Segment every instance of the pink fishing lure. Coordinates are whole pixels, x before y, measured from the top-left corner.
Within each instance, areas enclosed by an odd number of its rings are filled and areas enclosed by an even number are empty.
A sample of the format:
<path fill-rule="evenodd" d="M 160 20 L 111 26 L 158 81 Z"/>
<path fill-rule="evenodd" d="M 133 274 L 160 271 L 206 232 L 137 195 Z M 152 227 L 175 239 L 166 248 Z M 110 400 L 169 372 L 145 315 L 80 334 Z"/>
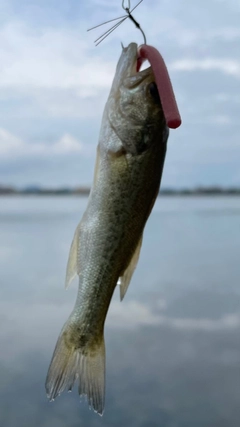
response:
<path fill-rule="evenodd" d="M 181 118 L 176 101 L 171 82 L 166 65 L 162 56 L 157 49 L 151 46 L 144 44 L 139 47 L 138 51 L 139 55 L 137 63 L 137 70 L 138 72 L 142 64 L 147 59 L 152 67 L 156 82 L 164 114 L 168 127 L 174 129 L 178 128 L 181 124 Z"/>

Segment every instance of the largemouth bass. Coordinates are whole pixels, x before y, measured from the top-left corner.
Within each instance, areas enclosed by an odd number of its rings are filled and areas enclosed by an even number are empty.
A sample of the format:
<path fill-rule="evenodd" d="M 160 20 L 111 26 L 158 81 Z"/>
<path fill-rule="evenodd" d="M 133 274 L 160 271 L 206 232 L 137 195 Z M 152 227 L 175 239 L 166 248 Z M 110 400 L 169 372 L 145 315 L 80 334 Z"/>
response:
<path fill-rule="evenodd" d="M 123 48 L 117 67 L 111 90 L 104 110 L 98 146 L 94 178 L 86 210 L 81 221 L 76 230 L 70 250 L 66 276 L 66 287 L 77 274 L 79 278 L 79 288 L 75 306 L 59 336 L 46 379 L 47 396 L 52 400 L 66 388 L 71 389 L 75 380 L 79 380 L 79 395 L 87 395 L 89 405 L 99 414 L 103 414 L 105 393 L 105 360 L 104 325 L 110 302 L 116 285 L 120 283 L 120 298 L 124 297 L 139 257 L 144 228 L 159 191 L 169 131 L 164 115 L 154 75 L 151 67 L 137 73 L 138 49 L 136 43 L 131 43 L 127 48 Z"/>

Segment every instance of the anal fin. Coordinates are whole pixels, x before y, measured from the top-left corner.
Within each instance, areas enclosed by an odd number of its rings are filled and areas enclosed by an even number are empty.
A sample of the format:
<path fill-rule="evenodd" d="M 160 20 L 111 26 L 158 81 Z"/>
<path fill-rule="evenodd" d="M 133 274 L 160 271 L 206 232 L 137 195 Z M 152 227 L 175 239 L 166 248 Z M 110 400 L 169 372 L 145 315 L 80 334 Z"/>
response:
<path fill-rule="evenodd" d="M 140 253 L 142 242 L 143 235 L 141 237 L 136 248 L 134 253 L 127 267 L 122 276 L 120 276 L 118 280 L 118 284 L 120 285 L 120 300 L 122 301 L 127 291 L 130 282 L 134 271 L 137 265 Z"/>
<path fill-rule="evenodd" d="M 69 254 L 66 272 L 65 287 L 66 288 L 67 288 L 79 272 L 78 263 L 79 246 L 80 236 L 80 228 L 81 222 L 77 227 L 74 235 Z"/>

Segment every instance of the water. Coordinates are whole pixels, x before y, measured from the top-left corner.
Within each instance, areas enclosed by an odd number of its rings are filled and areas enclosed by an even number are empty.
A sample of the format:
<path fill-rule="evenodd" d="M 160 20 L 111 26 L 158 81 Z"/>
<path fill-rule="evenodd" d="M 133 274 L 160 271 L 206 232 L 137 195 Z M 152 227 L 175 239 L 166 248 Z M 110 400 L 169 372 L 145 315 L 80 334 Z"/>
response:
<path fill-rule="evenodd" d="M 45 377 L 56 340 L 62 326 L 74 305 L 76 294 L 76 284 L 72 285 L 66 293 L 63 288 L 67 256 L 73 233 L 87 202 L 85 198 L 1 197 L 0 202 L 0 396 L 1 405 L 0 425 L 6 427 L 22 427 L 33 426 L 42 427 L 109 426 L 154 427 L 236 427 L 240 422 L 240 257 L 240 198 L 223 197 L 215 198 L 171 198 L 163 197 L 158 200 L 145 231 L 144 241 L 139 264 L 124 301 L 119 303 L 119 289 L 115 292 L 106 323 L 107 372 L 106 407 L 103 419 L 88 410 L 87 404 L 80 404 L 76 389 L 71 393 L 65 393 L 53 403 L 48 403 L 44 389 Z"/>

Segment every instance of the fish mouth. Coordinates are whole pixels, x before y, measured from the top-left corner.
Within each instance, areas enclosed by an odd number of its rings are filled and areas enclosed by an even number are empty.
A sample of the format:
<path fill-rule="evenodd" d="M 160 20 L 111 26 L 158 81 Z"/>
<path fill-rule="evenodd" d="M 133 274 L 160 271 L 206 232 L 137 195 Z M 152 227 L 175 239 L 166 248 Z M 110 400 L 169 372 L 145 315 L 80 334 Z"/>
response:
<path fill-rule="evenodd" d="M 123 48 L 122 54 L 119 62 L 121 62 L 121 58 L 123 66 L 122 73 L 122 81 L 125 87 L 132 88 L 138 85 L 148 77 L 151 75 L 154 82 L 154 76 L 153 71 L 151 66 L 141 71 L 141 67 L 143 63 L 146 59 L 141 57 L 140 50 L 141 46 L 139 46 L 135 43 L 131 43 L 127 48 Z"/>
<path fill-rule="evenodd" d="M 141 84 L 145 79 L 150 78 L 156 83 L 164 114 L 168 127 L 175 129 L 181 125 L 181 117 L 179 113 L 176 101 L 171 82 L 166 65 L 162 56 L 154 47 L 147 45 L 141 45 L 139 46 L 135 43 L 130 43 L 125 49 L 124 46 L 119 60 L 112 88 L 117 91 L 123 86 L 128 89 L 132 89 Z M 149 61 L 150 65 L 151 66 L 141 71 L 141 66 L 145 60 Z"/>
<path fill-rule="evenodd" d="M 130 89 L 133 88 L 139 84 L 149 76 L 152 75 L 153 80 L 154 82 L 154 77 L 153 72 L 151 66 L 144 70 L 140 71 L 141 66 L 143 62 L 140 56 L 139 51 L 140 47 L 135 43 L 130 43 L 127 47 L 123 47 L 121 56 L 118 62 L 117 68 L 115 76 L 114 83 L 115 88 L 123 85 L 125 87 Z"/>

